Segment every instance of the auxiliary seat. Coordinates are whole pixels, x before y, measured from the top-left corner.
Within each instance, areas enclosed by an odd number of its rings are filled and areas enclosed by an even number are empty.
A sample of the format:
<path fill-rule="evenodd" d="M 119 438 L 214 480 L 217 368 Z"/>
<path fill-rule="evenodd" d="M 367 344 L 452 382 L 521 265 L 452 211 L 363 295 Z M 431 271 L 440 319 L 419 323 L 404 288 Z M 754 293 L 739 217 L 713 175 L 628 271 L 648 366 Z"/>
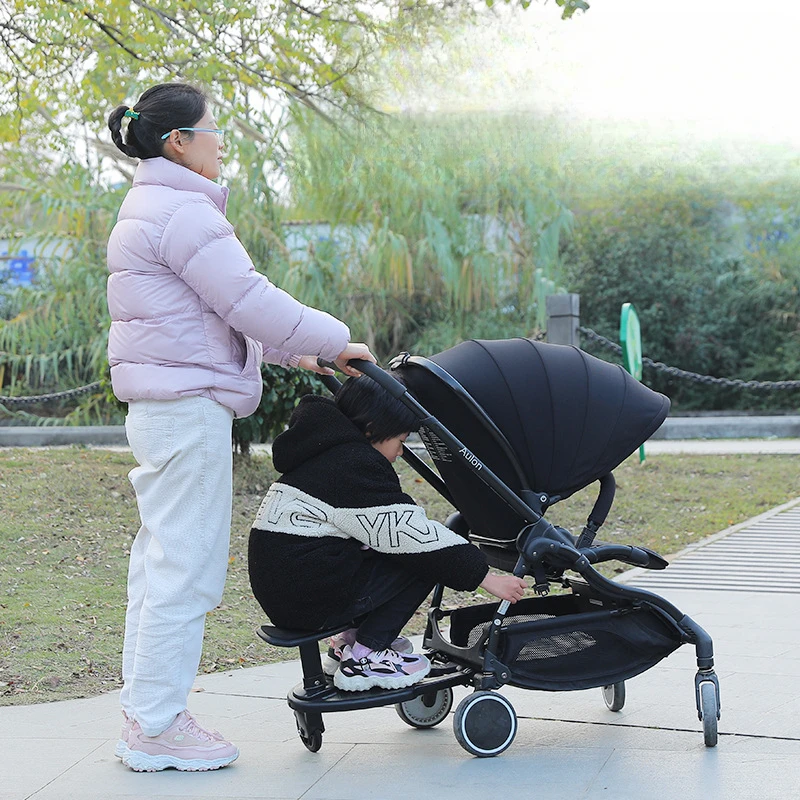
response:
<path fill-rule="evenodd" d="M 281 647 L 297 647 L 331 637 L 343 631 L 358 626 L 352 621 L 333 628 L 312 631 L 287 629 L 269 625 L 263 625 L 257 632 L 259 637 L 271 645 Z"/>

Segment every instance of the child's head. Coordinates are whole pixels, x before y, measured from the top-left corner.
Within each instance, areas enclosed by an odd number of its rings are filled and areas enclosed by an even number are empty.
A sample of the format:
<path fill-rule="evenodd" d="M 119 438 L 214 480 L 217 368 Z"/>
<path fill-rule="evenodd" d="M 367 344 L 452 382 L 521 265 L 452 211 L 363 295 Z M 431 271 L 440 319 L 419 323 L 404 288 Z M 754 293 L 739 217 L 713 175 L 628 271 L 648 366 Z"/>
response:
<path fill-rule="evenodd" d="M 402 444 L 410 432 L 419 430 L 420 424 L 417 416 L 398 399 L 394 397 L 367 376 L 348 379 L 337 393 L 334 399 L 337 406 L 362 432 L 374 447 L 392 463 L 402 453 Z"/>

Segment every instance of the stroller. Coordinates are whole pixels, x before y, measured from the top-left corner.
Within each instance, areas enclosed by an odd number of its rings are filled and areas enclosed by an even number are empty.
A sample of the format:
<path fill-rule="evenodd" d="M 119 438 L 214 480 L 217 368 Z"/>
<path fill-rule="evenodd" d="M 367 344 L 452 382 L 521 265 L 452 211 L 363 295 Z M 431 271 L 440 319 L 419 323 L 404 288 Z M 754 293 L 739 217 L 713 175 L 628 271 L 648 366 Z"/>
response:
<path fill-rule="evenodd" d="M 404 722 L 416 728 L 431 728 L 445 719 L 453 706 L 453 686 L 472 685 L 475 689 L 456 707 L 453 722 L 456 739 L 467 752 L 479 757 L 495 756 L 509 747 L 517 732 L 517 719 L 511 702 L 496 690 L 505 685 L 553 692 L 600 687 L 609 710 L 619 711 L 625 702 L 625 681 L 649 669 L 684 643 L 695 644 L 698 669 L 695 680 L 696 705 L 706 746 L 716 746 L 720 705 L 711 638 L 700 626 L 659 595 L 608 580 L 592 566 L 609 559 L 648 569 L 664 569 L 668 562 L 647 548 L 594 542 L 611 507 L 616 485 L 611 471 L 648 439 L 664 421 L 670 401 L 639 383 L 619 367 L 593 357 L 574 347 L 548 344 L 520 338 L 496 341 L 470 340 L 429 358 L 401 354 L 389 364 L 402 382 L 365 361 L 350 362 L 413 410 L 423 424 L 419 434 L 438 472 L 406 447 L 403 459 L 457 509 L 445 524 L 481 548 L 491 565 L 521 577 L 532 576 L 536 597 L 446 610 L 442 609 L 444 586 L 434 588 L 423 644 L 433 668 L 420 683 L 401 689 L 340 692 L 323 673 L 318 642 L 351 626 L 304 632 L 263 625 L 258 633 L 270 645 L 299 648 L 304 680 L 287 694 L 302 742 L 313 753 L 322 746 L 323 713 L 393 705 Z M 599 488 L 585 527 L 578 537 L 544 518 L 551 506 L 597 481 Z M 340 382 L 328 376 L 326 386 L 335 392 Z M 565 591 L 548 597 L 556 584 Z"/>

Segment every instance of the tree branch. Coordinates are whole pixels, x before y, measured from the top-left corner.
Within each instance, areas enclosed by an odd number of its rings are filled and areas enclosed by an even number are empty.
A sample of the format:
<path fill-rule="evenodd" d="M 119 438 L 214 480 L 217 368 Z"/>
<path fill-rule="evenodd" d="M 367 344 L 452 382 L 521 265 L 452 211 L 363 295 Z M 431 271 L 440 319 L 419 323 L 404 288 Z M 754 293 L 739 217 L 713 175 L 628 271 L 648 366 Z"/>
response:
<path fill-rule="evenodd" d="M 84 10 L 80 13 L 93 23 L 109 38 L 119 47 L 135 59 L 143 63 L 147 63 L 147 59 L 143 58 L 128 46 L 118 37 L 122 36 L 122 32 L 104 23 L 89 11 Z M 61 0 L 62 3 L 75 7 L 75 0 Z"/>
<path fill-rule="evenodd" d="M 323 21 L 352 26 L 356 26 L 359 24 L 356 21 L 328 16 L 323 12 L 317 12 L 302 5 L 294 0 L 289 0 L 289 4 L 300 11 Z"/>
<path fill-rule="evenodd" d="M 84 11 L 83 15 L 98 26 L 102 32 L 123 50 L 135 59 L 143 63 L 147 63 L 147 59 L 145 59 L 140 56 L 112 33 L 112 29 L 103 23 L 88 11 Z"/>
<path fill-rule="evenodd" d="M 34 44 L 38 44 L 38 41 L 31 36 L 28 32 L 19 27 L 7 22 L 3 22 L 0 27 L 13 32 L 26 39 L 29 43 Z"/>

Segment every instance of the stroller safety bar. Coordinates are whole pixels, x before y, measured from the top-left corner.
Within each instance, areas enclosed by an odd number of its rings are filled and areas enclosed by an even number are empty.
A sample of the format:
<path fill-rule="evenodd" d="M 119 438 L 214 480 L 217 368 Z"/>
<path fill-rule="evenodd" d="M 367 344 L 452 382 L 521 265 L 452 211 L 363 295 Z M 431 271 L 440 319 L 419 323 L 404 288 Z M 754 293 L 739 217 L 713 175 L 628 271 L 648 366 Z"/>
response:
<path fill-rule="evenodd" d="M 581 553 L 593 564 L 611 560 L 617 560 L 631 565 L 649 569 L 661 570 L 667 568 L 668 562 L 661 556 L 648 548 L 623 545 L 602 545 L 594 547 L 581 549 Z"/>

